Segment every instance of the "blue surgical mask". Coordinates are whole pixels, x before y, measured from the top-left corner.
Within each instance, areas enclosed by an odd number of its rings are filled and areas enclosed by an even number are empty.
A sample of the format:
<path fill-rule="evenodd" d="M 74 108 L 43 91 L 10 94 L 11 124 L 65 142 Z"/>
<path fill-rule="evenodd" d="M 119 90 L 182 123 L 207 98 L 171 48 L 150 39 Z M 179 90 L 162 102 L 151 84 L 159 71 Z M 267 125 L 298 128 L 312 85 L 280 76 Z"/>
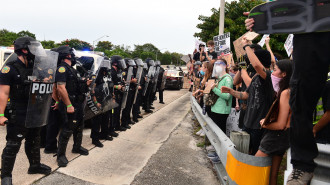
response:
<path fill-rule="evenodd" d="M 201 70 L 200 73 L 203 77 L 205 74 L 205 72 Z"/>

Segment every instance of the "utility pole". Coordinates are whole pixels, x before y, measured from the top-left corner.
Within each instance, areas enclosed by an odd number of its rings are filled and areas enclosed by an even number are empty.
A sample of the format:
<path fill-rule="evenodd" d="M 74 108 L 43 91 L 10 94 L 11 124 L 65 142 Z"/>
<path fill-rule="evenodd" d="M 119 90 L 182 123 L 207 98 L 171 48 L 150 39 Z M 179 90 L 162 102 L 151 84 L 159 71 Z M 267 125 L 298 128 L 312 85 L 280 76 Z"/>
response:
<path fill-rule="evenodd" d="M 219 35 L 223 34 L 224 32 L 224 27 L 225 11 L 225 0 L 220 0 L 220 6 L 219 21 Z"/>

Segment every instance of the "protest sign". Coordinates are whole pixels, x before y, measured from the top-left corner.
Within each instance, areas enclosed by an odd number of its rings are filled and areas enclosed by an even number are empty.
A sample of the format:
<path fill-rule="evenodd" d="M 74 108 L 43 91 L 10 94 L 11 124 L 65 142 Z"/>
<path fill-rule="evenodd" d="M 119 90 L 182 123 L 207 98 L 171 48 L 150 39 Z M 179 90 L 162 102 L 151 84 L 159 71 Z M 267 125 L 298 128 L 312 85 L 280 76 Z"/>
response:
<path fill-rule="evenodd" d="M 215 52 L 219 54 L 217 55 L 224 55 L 230 53 L 231 49 L 230 48 L 230 32 L 228 32 L 221 35 L 215 36 L 214 35 L 213 41 L 214 39 L 215 47 Z"/>
<path fill-rule="evenodd" d="M 289 34 L 289 36 L 288 36 L 284 45 L 286 51 L 288 56 L 290 57 L 292 53 L 293 49 L 293 36 L 294 36 L 293 34 Z"/>
<path fill-rule="evenodd" d="M 213 79 L 209 79 L 207 82 L 206 86 L 203 92 L 205 94 L 209 94 L 211 91 L 212 87 L 215 82 L 215 80 Z"/>
<path fill-rule="evenodd" d="M 263 47 L 265 43 L 265 39 L 271 35 L 269 34 L 264 34 L 262 38 L 259 42 L 258 44 L 262 47 Z"/>
<path fill-rule="evenodd" d="M 243 46 L 242 41 L 243 37 L 247 37 L 250 39 L 246 39 L 250 41 L 251 41 L 256 38 L 259 35 L 257 35 L 253 32 L 248 32 L 246 33 L 239 38 L 233 42 L 234 47 L 236 54 L 237 59 L 238 59 L 242 56 L 246 54 L 245 50 L 243 48 L 244 44 Z M 252 44 L 252 42 L 249 43 Z M 252 40 L 250 40 L 251 38 Z"/>
<path fill-rule="evenodd" d="M 235 65 L 233 58 L 233 56 L 230 52 L 230 54 L 224 55 L 220 57 L 223 58 L 225 60 L 226 60 L 227 63 L 229 68 L 234 65 Z"/>
<path fill-rule="evenodd" d="M 183 55 L 181 58 L 181 60 L 185 62 L 186 63 L 188 63 L 190 61 L 190 57 L 187 55 Z"/>

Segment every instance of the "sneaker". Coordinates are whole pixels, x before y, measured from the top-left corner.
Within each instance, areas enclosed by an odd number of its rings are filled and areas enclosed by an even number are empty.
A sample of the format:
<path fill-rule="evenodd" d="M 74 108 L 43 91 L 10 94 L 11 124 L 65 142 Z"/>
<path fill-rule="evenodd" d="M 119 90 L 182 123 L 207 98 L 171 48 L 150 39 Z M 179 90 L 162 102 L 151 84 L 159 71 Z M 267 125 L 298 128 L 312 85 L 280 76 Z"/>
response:
<path fill-rule="evenodd" d="M 217 164 L 221 162 L 219 156 L 212 158 L 211 159 L 212 163 Z"/>
<path fill-rule="evenodd" d="M 208 154 L 207 155 L 207 156 L 209 159 L 213 159 L 219 156 L 216 154 L 218 153 L 212 152 Z"/>
<path fill-rule="evenodd" d="M 308 184 L 311 180 L 313 176 L 313 172 L 307 172 L 297 169 L 293 169 L 293 170 L 289 176 L 287 181 L 287 185 L 303 185 Z"/>
<path fill-rule="evenodd" d="M 215 152 L 215 149 L 213 145 L 210 145 L 206 147 L 206 150 L 209 152 Z"/>
<path fill-rule="evenodd" d="M 205 134 L 204 129 L 200 134 L 201 137 L 205 136 Z"/>
<path fill-rule="evenodd" d="M 203 129 L 200 129 L 197 133 L 196 131 L 196 135 L 200 135 L 202 133 Z"/>

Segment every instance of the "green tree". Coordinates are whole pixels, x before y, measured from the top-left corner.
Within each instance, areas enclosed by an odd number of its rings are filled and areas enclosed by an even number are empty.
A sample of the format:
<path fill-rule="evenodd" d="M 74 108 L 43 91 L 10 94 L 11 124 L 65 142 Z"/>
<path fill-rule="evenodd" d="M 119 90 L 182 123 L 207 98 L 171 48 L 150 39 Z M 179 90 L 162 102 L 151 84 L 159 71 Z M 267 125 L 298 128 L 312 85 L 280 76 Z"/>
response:
<path fill-rule="evenodd" d="M 26 31 L 22 30 L 24 31 L 21 31 L 17 33 L 18 37 L 28 37 L 26 36 L 31 37 L 35 39 L 36 39 L 36 38 L 35 34 L 32 33 L 27 30 Z"/>
<path fill-rule="evenodd" d="M 66 40 L 61 42 L 59 45 L 66 45 L 71 47 L 77 50 L 90 51 L 92 50 L 92 45 L 90 43 L 77 39 L 68 39 Z"/>
<path fill-rule="evenodd" d="M 114 45 L 110 42 L 108 41 L 101 41 L 99 42 L 98 42 L 95 49 L 96 51 L 100 51 L 105 52 L 107 50 L 112 50 Z"/>
<path fill-rule="evenodd" d="M 57 47 L 57 44 L 56 46 L 55 41 L 49 40 L 48 41 L 44 40 L 45 41 L 40 41 L 42 45 L 45 49 L 51 49 Z"/>
<path fill-rule="evenodd" d="M 0 45 L 3 46 L 11 46 L 13 45 L 13 41 L 15 41 L 18 37 L 18 35 L 14 32 L 9 31 L 5 29 L 1 29 L 3 30 L 0 30 Z"/>
<path fill-rule="evenodd" d="M 231 40 L 231 44 L 232 52 L 235 53 L 234 48 L 232 43 L 248 31 L 245 28 L 244 22 L 246 18 L 243 14 L 243 12 L 248 12 L 254 7 L 265 2 L 260 0 L 240 0 L 238 1 L 231 1 L 230 3 L 226 2 L 225 9 L 225 17 L 224 32 L 230 32 Z M 206 42 L 209 40 L 213 40 L 213 36 L 219 35 L 219 9 L 212 8 L 212 16 L 206 16 L 200 15 L 198 19 L 202 22 L 195 27 L 199 28 L 201 30 L 199 33 L 195 33 L 194 36 L 197 37 Z M 287 36 L 285 33 L 281 35 L 271 35 L 271 39 L 270 44 L 272 48 L 273 52 L 285 56 L 285 50 L 283 46 Z M 259 36 L 254 42 L 257 42 L 262 38 Z"/>
<path fill-rule="evenodd" d="M 110 57 L 114 55 L 118 55 L 122 57 L 123 58 L 132 58 L 131 54 L 128 52 L 119 47 L 118 47 L 114 49 L 110 51 L 111 50 L 105 50 L 104 52 L 106 56 Z"/>

